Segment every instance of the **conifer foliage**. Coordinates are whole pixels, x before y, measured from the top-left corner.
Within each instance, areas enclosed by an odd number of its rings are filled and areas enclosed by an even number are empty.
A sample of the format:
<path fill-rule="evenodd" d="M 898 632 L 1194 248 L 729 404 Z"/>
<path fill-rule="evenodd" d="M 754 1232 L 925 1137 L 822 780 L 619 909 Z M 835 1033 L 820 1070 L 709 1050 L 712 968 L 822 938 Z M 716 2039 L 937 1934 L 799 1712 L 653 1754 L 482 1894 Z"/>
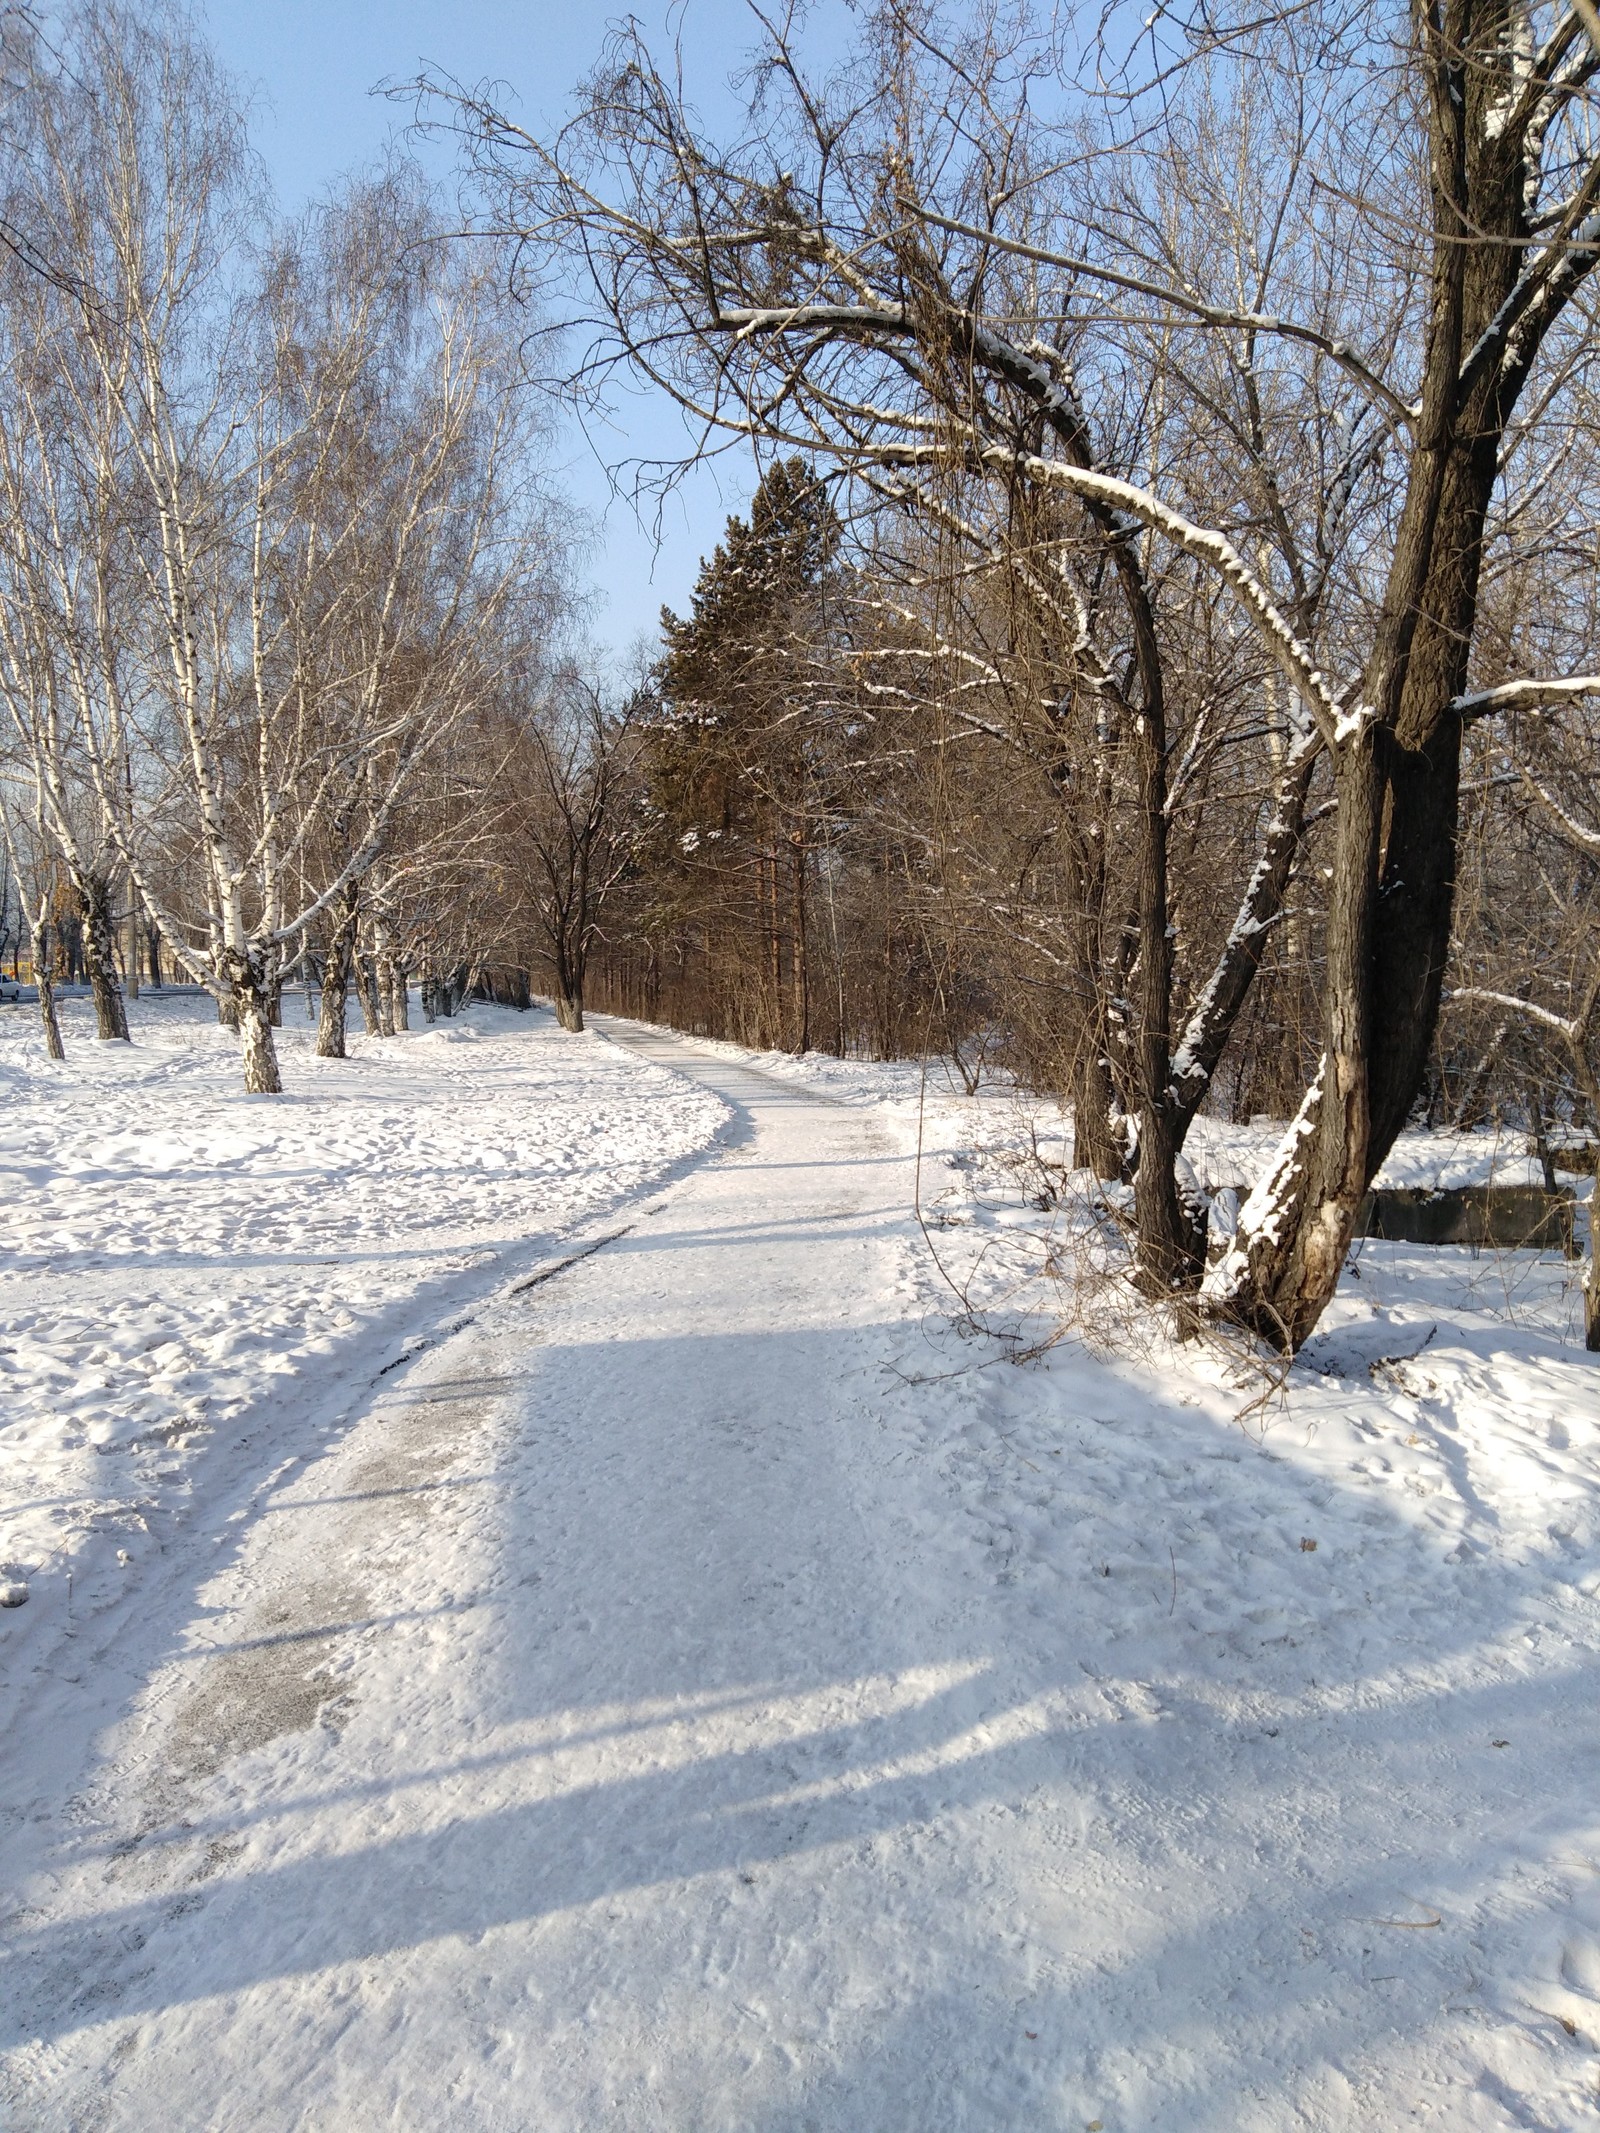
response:
<path fill-rule="evenodd" d="M 764 474 L 746 518 L 730 518 L 724 541 L 703 566 L 686 618 L 665 611 L 660 711 L 648 749 L 648 787 L 663 902 L 655 929 L 676 969 L 698 962 L 716 1021 L 757 1043 L 805 1049 L 813 1039 L 811 936 L 818 864 L 827 864 L 830 731 L 829 586 L 840 529 L 823 485 L 798 457 L 778 462 Z"/>

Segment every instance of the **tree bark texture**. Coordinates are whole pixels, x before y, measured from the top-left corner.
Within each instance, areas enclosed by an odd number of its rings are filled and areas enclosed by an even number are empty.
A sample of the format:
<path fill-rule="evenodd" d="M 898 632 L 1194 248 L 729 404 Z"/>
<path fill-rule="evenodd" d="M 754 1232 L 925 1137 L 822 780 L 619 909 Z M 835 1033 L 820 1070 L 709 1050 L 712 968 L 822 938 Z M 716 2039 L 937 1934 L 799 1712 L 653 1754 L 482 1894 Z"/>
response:
<path fill-rule="evenodd" d="M 380 1036 L 385 1034 L 379 1000 L 379 994 L 372 958 L 357 945 L 352 952 L 352 969 L 356 982 L 355 989 L 362 1016 L 364 1029 L 369 1036 Z"/>
<path fill-rule="evenodd" d="M 50 968 L 49 923 L 41 921 L 30 926 L 30 950 L 38 996 L 40 1015 L 48 1056 L 56 1062 L 64 1061 L 65 1053 L 56 1010 Z"/>
<path fill-rule="evenodd" d="M 277 1094 L 283 1091 L 270 1014 L 269 979 L 261 956 L 247 951 L 229 951 L 225 962 L 237 1019 L 247 1094 Z"/>
<path fill-rule="evenodd" d="M 109 880 L 101 873 L 86 873 L 76 883 L 81 911 L 84 960 L 95 1006 L 98 1038 L 104 1041 L 130 1041 L 123 996 L 115 965 L 115 945 Z"/>
<path fill-rule="evenodd" d="M 348 900 L 328 936 L 315 1055 L 323 1058 L 342 1059 L 346 1057 L 346 1011 L 351 958 L 358 916 L 356 907 Z"/>

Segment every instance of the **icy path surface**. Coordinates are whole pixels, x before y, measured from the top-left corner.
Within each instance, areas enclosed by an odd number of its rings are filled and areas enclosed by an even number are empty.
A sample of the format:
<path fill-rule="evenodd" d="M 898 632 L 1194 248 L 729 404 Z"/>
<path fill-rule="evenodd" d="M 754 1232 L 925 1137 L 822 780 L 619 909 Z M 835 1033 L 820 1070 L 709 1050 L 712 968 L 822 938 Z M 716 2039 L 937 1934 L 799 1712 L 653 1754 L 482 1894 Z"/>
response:
<path fill-rule="evenodd" d="M 1267 1452 L 1184 1388 L 1089 1364 L 950 1377 L 963 1352 L 934 1333 L 905 1142 L 893 1123 L 666 1038 L 627 1036 L 737 1107 L 723 1152 L 617 1218 L 629 1231 L 500 1305 L 396 1375 L 338 1448 L 294 1464 L 207 1566 L 196 1537 L 187 1605 L 79 1787 L 36 1832 L 43 1860 L 7 1920 L 0 2094 L 16 2127 L 724 2133 L 1241 2129 L 1578 2126 L 1593 2109 L 1600 1946 L 1582 1924 L 1599 1857 L 1591 1589 L 1479 1568 L 1380 1487 Z"/>

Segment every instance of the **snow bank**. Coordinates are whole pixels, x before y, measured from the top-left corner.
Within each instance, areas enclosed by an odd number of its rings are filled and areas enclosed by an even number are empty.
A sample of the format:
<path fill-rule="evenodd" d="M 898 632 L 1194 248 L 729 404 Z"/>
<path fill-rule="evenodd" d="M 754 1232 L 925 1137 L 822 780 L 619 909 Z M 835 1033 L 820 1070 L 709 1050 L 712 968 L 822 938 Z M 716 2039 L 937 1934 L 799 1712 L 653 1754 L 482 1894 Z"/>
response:
<path fill-rule="evenodd" d="M 1173 1878 L 1237 1888 L 1239 1929 L 1173 1901 L 1198 1963 L 1226 1974 L 1257 1932 L 1262 1970 L 1298 1978 L 1283 2010 L 1312 2011 L 1351 2081 L 1350 2122 L 1392 2123 L 1394 2098 L 1438 2093 L 1449 2122 L 1493 2127 L 1587 2121 L 1600 2036 L 1600 1891 L 1589 1767 L 1600 1741 L 1586 1682 L 1600 1637 L 1600 1362 L 1582 1350 L 1581 1268 L 1551 1254 L 1361 1243 L 1315 1336 L 1280 1382 L 1220 1346 L 1177 1342 L 1108 1286 L 1095 1300 L 1114 1341 L 1085 1345 L 1074 1317 L 1072 1212 L 1046 1203 L 1067 1159 L 1067 1126 L 1056 1107 L 1018 1100 L 929 1111 L 923 1195 L 941 1270 L 926 1292 L 950 1330 L 930 1337 L 927 1386 L 909 1422 L 917 1458 L 936 1463 L 1013 1601 L 1017 1649 L 1058 1621 L 1116 1717 L 1151 1729 L 1132 1754 L 1131 1796 Z M 1383 1181 L 1449 1185 L 1527 1175 L 1519 1137 L 1404 1135 Z M 1148 2041 L 1125 2066 L 1116 2124 L 1152 2124 L 1151 2095 L 1180 2074 Z M 1279 1131 L 1205 1124 L 1198 1153 L 1217 1172 Z M 1373 1994 L 1382 1992 L 1395 2048 L 1373 2042 Z M 1274 1861 L 1293 1861 L 1293 1902 L 1280 1906 Z M 1326 2070 L 1309 2084 L 1326 2110 L 1339 2082 Z M 1031 1368 L 1005 1367 L 1032 1347 L 1046 1350 Z M 1249 2123 L 1287 2124 L 1269 2108 Z"/>
<path fill-rule="evenodd" d="M 383 1043 L 353 1035 L 347 1062 L 318 1061 L 301 1000 L 286 1000 L 282 1098 L 243 1095 L 236 1044 L 204 997 L 148 993 L 130 1005 L 133 1045 L 96 1043 L 86 1000 L 63 1002 L 66 1065 L 48 1062 L 29 1006 L 0 1007 L 0 1580 L 27 1585 L 28 1603 L 0 1617 L 0 1645 L 34 1636 L 75 1571 L 79 1615 L 102 1602 L 194 1499 L 207 1453 L 248 1433 L 288 1431 L 324 1409 L 330 1419 L 440 1315 L 498 1284 L 561 1237 L 705 1145 L 727 1113 L 715 1097 L 592 1036 L 565 1036 L 545 1017 L 486 1007 Z"/>

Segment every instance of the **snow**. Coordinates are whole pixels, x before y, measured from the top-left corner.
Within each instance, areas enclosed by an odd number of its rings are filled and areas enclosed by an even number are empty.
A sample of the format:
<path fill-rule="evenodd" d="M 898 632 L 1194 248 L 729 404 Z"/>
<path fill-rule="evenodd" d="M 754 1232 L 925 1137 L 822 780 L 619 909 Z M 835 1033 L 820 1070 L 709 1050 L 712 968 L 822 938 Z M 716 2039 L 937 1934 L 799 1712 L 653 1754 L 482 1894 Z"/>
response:
<path fill-rule="evenodd" d="M 1064 1118 L 1001 1087 L 970 1100 L 915 1066 L 765 1059 L 616 1026 L 585 1044 L 503 1017 L 474 1042 L 538 1097 L 540 1119 L 691 1105 L 732 1122 L 692 1160 L 688 1125 L 581 1234 L 605 1242 L 533 1286 L 497 1275 L 473 1316 L 347 1401 L 331 1431 L 277 1378 L 260 1391 L 227 1485 L 173 1512 L 138 1610 L 84 1603 L 59 1673 L 27 1683 L 26 1726 L 6 1731 L 7 1964 L 0 1993 L 0 2101 L 28 2128 L 193 2125 L 589 2129 L 1234 2129 L 1578 2126 L 1594 2117 L 1600 2044 L 1600 1714 L 1587 1682 L 1600 1625 L 1597 1365 L 1576 1344 L 1574 1271 L 1558 1259 L 1365 1244 L 1308 1353 L 1279 1386 L 1225 1348 L 1136 1336 L 1094 1355 L 1070 1336 L 1018 1367 L 1064 1309 Z M 431 1131 L 442 1089 L 421 1039 L 373 1062 Z M 1282 1129 L 1214 1127 L 1196 1165 L 1241 1164 Z M 197 1030 L 171 1046 L 199 1093 L 218 1041 Z M 97 1104 L 134 1069 L 91 1056 Z M 395 1311 L 385 1353 L 438 1316 Z M 0 1615 L 0 1656 L 37 1603 Z M 261 1199 L 294 1204 L 288 1163 Z"/>
<path fill-rule="evenodd" d="M 1525 1133 L 1507 1126 L 1490 1124 L 1467 1131 L 1408 1128 L 1401 1132 L 1374 1183 L 1381 1189 L 1455 1190 L 1474 1185 L 1543 1184 L 1543 1168 Z M 1263 1121 L 1243 1125 L 1202 1117 L 1193 1122 L 1187 1147 L 1208 1187 L 1251 1185 L 1270 1167 L 1287 1131 L 1280 1121 Z M 1568 1175 L 1563 1182 L 1582 1192 L 1583 1179 Z M 1290 1137 L 1299 1136 L 1299 1119 L 1287 1130 Z"/>
<path fill-rule="evenodd" d="M 317 1061 L 302 1002 L 291 996 L 280 1041 L 288 1096 L 263 1100 L 242 1094 L 237 1043 L 201 995 L 167 992 L 129 1003 L 134 1045 L 97 1043 L 86 999 L 62 1002 L 67 1064 L 47 1060 L 30 1007 L 0 1008 L 0 1191 L 4 1284 L 0 1321 L 0 1574 L 29 1583 L 29 1631 L 65 1615 L 69 1574 L 81 1607 L 128 1583 L 124 1574 L 206 1482 L 206 1465 L 265 1414 L 286 1443 L 314 1417 L 335 1413 L 430 1325 L 704 1144 L 725 1116 L 717 1101 L 591 1037 L 567 1038 L 540 1017 L 487 1007 L 381 1044 L 353 1035 L 346 1062 Z"/>
<path fill-rule="evenodd" d="M 1338 712 L 1333 722 L 1332 737 L 1336 744 L 1343 744 L 1357 739 L 1376 718 L 1376 711 L 1370 704 L 1359 702 Z"/>

